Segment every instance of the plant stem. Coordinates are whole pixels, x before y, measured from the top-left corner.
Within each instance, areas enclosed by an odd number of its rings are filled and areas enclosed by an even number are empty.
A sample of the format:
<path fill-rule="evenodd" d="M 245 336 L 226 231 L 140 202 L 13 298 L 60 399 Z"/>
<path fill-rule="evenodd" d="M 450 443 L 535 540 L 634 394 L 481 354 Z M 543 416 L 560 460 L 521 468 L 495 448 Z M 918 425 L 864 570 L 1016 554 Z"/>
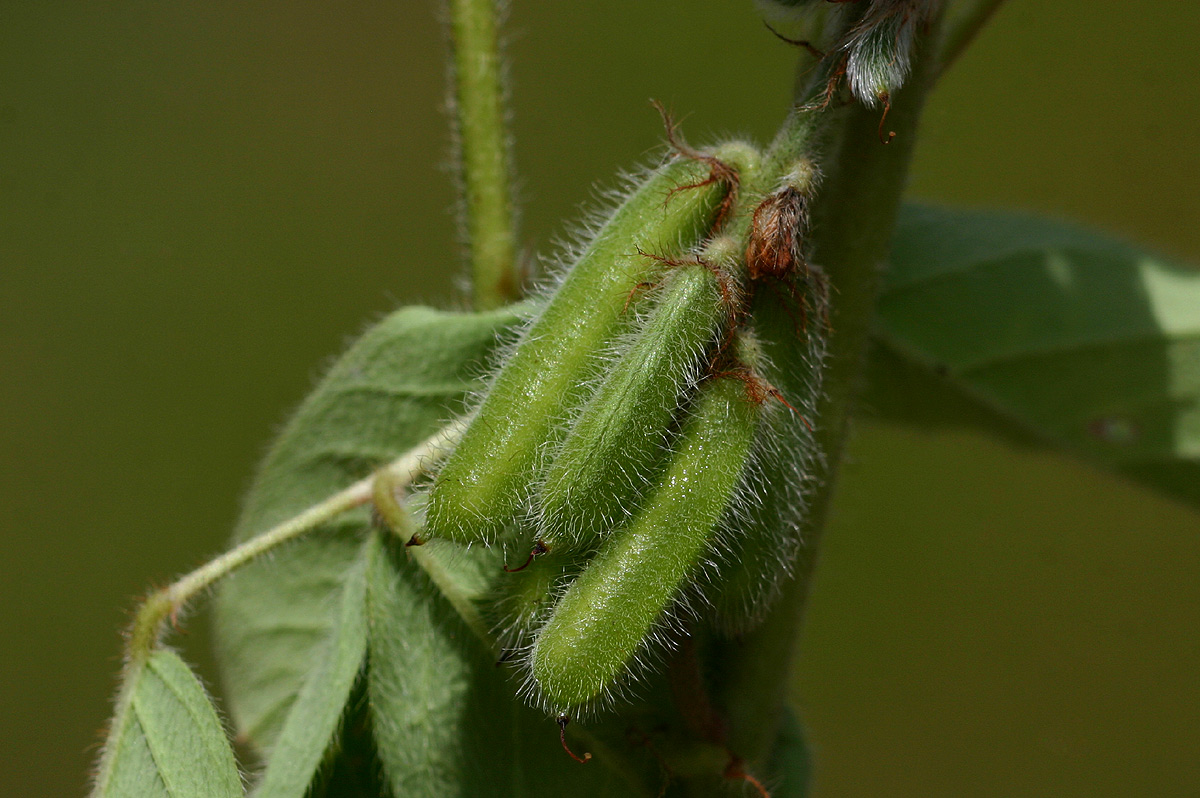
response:
<path fill-rule="evenodd" d="M 469 254 L 474 308 L 480 311 L 506 304 L 520 297 L 520 280 L 516 264 L 515 214 L 511 194 L 511 158 L 503 100 L 502 67 L 499 52 L 498 0 L 450 0 L 450 29 L 453 45 L 453 71 L 457 161 L 463 196 L 464 224 Z"/>
<path fill-rule="evenodd" d="M 171 619 L 173 623 L 181 610 L 189 601 L 221 579 L 248 563 L 283 544 L 299 537 L 342 513 L 369 502 L 373 494 L 374 475 L 359 481 L 223 554 L 148 597 L 140 607 L 130 631 L 128 646 L 129 659 L 142 662 L 160 643 L 164 621 Z M 460 437 L 467 424 L 460 420 L 451 423 L 419 445 L 383 468 L 395 476 L 397 484 L 408 484 L 425 472 L 430 465 L 446 453 Z"/>
<path fill-rule="evenodd" d="M 833 102 L 826 95 L 830 78 L 836 66 L 833 59 L 824 59 L 811 69 L 811 75 L 804 88 L 799 91 L 792 108 L 763 157 L 761 171 L 767 180 L 777 180 L 789 171 L 794 161 L 813 153 L 816 135 L 827 118 L 824 106 Z"/>
<path fill-rule="evenodd" d="M 940 77 L 961 55 L 1002 4 L 1005 0 L 963 0 L 954 13 L 949 15 L 943 27 L 944 31 L 939 44 L 938 60 L 935 79 Z"/>
<path fill-rule="evenodd" d="M 823 266 L 831 283 L 831 331 L 816 438 L 824 466 L 812 498 L 805 543 L 792 575 L 762 625 L 731 649 L 723 687 L 731 747 L 750 762 L 759 762 L 768 754 L 791 670 L 791 656 L 800 631 L 803 610 L 820 537 L 827 520 L 847 431 L 847 423 L 861 379 L 881 271 L 887 255 L 924 100 L 934 72 L 933 53 L 928 41 L 936 41 L 936 25 L 915 59 L 908 83 L 893 98 L 886 126 L 897 133 L 891 144 L 882 144 L 879 138 L 880 112 L 857 103 L 834 113 L 824 137 L 823 185 L 814 205 L 810 241 L 813 263 Z"/>

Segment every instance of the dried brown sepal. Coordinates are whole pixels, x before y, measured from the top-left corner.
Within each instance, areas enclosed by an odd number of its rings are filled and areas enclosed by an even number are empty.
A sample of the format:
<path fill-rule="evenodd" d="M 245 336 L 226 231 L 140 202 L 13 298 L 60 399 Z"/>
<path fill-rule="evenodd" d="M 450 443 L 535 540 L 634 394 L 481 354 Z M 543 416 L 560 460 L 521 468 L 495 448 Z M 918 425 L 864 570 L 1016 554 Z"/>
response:
<path fill-rule="evenodd" d="M 802 235 L 808 224 L 808 201 L 806 196 L 795 187 L 785 186 L 767 197 L 754 209 L 750 234 L 746 249 L 745 258 L 750 281 L 770 280 L 776 282 L 795 278 L 800 270 L 809 271 L 802 253 Z"/>
<path fill-rule="evenodd" d="M 527 559 L 522 565 L 510 568 L 508 565 L 503 565 L 503 571 L 507 573 L 517 573 L 527 568 L 533 561 L 535 557 L 545 554 L 549 551 L 548 547 L 540 540 L 535 542 Z"/>
<path fill-rule="evenodd" d="M 679 133 L 678 125 L 671 113 L 657 100 L 651 100 L 651 104 L 659 113 L 662 118 L 668 143 L 671 149 L 681 157 L 703 163 L 709 167 L 709 177 L 695 183 L 673 187 L 667 196 L 667 202 L 676 193 L 684 190 L 698 188 L 718 183 L 725 184 L 728 190 L 719 208 L 712 229 L 720 229 L 728 217 L 736 202 L 740 181 L 739 174 L 735 168 L 713 155 L 705 153 L 688 145 Z"/>
<path fill-rule="evenodd" d="M 764 25 L 775 37 L 788 44 L 804 49 L 819 61 L 823 60 L 826 53 L 818 49 L 809 41 L 790 38 L 785 36 L 778 31 L 768 22 L 764 21 Z"/>
<path fill-rule="evenodd" d="M 716 352 L 707 379 L 730 378 L 742 381 L 745 387 L 747 401 L 759 406 L 770 400 L 777 401 L 798 417 L 809 430 L 813 432 L 813 427 L 809 420 L 787 401 L 782 392 L 730 352 L 730 347 L 724 344 Z"/>
<path fill-rule="evenodd" d="M 815 310 L 828 328 L 828 281 L 822 269 L 808 261 L 804 253 L 806 232 L 809 224 L 809 200 L 816 177 L 810 165 L 802 162 L 790 178 L 790 182 L 764 199 L 753 212 L 751 228 L 745 254 L 748 276 L 753 288 L 765 286 L 777 294 L 792 316 L 798 336 L 807 332 L 809 313 Z"/>
<path fill-rule="evenodd" d="M 716 264 L 697 255 L 691 255 L 677 259 L 669 258 L 643 250 L 640 246 L 635 248 L 639 255 L 656 261 L 671 269 L 695 266 L 703 266 L 715 276 L 721 295 L 722 304 L 729 309 L 733 327 L 740 325 L 741 320 L 748 311 L 747 297 L 742 296 L 737 282 L 727 271 Z M 659 284 L 643 283 L 633 289 L 654 288 Z M 626 307 L 630 304 L 627 298 Z"/>

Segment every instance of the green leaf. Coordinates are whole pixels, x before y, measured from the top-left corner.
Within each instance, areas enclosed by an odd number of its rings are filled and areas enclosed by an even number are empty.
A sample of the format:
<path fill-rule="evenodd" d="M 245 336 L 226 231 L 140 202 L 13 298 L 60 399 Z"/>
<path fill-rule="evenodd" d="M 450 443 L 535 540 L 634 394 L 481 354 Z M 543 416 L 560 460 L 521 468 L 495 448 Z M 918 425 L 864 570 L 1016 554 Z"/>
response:
<path fill-rule="evenodd" d="M 242 796 L 241 782 L 225 731 L 202 686 L 185 663 L 172 651 L 161 649 L 153 652 L 146 661 L 128 665 L 93 792 L 93 798 L 193 798 L 221 798 L 225 796 Z"/>
<path fill-rule="evenodd" d="M 337 615 L 328 646 L 321 652 L 321 659 L 314 663 L 290 708 L 261 780 L 253 794 L 259 798 L 304 798 L 337 732 L 354 683 L 365 658 L 367 640 L 365 559 L 359 559 L 351 569 L 343 586 Z"/>
<path fill-rule="evenodd" d="M 273 446 L 256 477 L 234 538 L 241 542 L 334 493 L 422 441 L 462 408 L 468 391 L 479 387 L 479 377 L 502 331 L 519 323 L 523 308 L 512 307 L 485 314 L 455 314 L 417 307 L 399 310 L 366 332 L 334 366 L 294 415 Z M 345 613 L 343 586 L 357 567 L 370 518 L 363 508 L 346 514 L 262 560 L 250 564 L 222 584 L 215 603 L 215 626 L 218 654 L 231 710 L 238 732 L 268 754 L 288 725 L 317 725 L 317 714 L 328 712 L 328 702 L 316 699 L 293 715 L 293 707 L 316 671 L 337 661 L 343 667 L 349 657 L 336 654 Z"/>
<path fill-rule="evenodd" d="M 482 591 L 491 574 L 500 573 L 498 561 L 482 560 L 449 545 L 431 542 L 420 548 L 424 559 L 434 548 L 436 560 L 423 568 L 391 538 L 372 542 L 368 575 L 370 633 L 368 691 L 377 749 L 392 796 L 443 798 L 483 796 L 623 796 L 646 794 L 642 773 L 623 773 L 621 760 L 586 742 L 584 748 L 595 752 L 597 758 L 584 766 L 572 761 L 561 749 L 554 720 L 521 704 L 507 669 L 495 666 L 497 653 L 470 630 L 445 596 L 448 591 L 466 599 Z"/>
<path fill-rule="evenodd" d="M 969 405 L 984 407 L 995 423 L 1068 449 L 1192 503 L 1200 503 L 1200 272 L 1102 236 L 1058 223 L 1016 215 L 954 211 L 915 206 L 902 212 L 880 308 L 876 340 L 886 350 L 874 365 L 884 377 L 867 397 L 867 406 L 897 420 L 944 424 L 976 414 Z M 953 405 L 941 420 L 941 407 L 913 400 L 919 385 L 944 387 L 939 393 Z"/>

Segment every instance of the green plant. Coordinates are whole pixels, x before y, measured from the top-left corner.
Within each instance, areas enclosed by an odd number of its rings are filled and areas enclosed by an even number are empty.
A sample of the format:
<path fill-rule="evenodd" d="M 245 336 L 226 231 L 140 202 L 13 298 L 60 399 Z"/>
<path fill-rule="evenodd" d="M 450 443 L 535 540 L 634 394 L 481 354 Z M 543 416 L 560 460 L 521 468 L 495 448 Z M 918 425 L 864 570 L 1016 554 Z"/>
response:
<path fill-rule="evenodd" d="M 864 50 L 859 14 L 896 24 L 901 3 L 847 3 L 818 47 L 860 58 L 862 104 L 841 104 L 834 56 L 812 80 L 759 169 L 737 168 L 738 195 L 720 233 L 756 243 L 745 275 L 715 251 L 699 252 L 734 288 L 711 292 L 760 341 L 762 366 L 746 355 L 718 367 L 729 324 L 704 323 L 712 339 L 697 347 L 694 315 L 655 327 L 684 274 L 709 275 L 685 261 L 692 240 L 675 252 L 646 248 L 627 230 L 608 255 L 651 270 L 625 279 L 614 324 L 573 356 L 588 361 L 568 387 L 605 402 L 609 378 L 654 373 L 623 365 L 648 334 L 667 336 L 679 354 L 658 397 L 605 406 L 608 415 L 671 419 L 653 425 L 678 456 L 704 416 L 696 390 L 745 386 L 764 415 L 754 502 L 713 529 L 729 554 L 691 577 L 722 611 L 710 630 L 705 605 L 656 632 L 671 637 L 667 667 L 645 671 L 671 688 L 635 691 L 638 701 L 569 729 L 596 760 L 582 772 L 556 748 L 553 723 L 514 700 L 515 687 L 491 666 L 504 652 L 492 629 L 512 629 L 505 646 L 529 646 L 539 618 L 556 606 L 588 616 L 590 602 L 571 598 L 594 564 L 611 563 L 616 551 L 536 555 L 527 595 L 499 567 L 530 551 L 530 529 L 509 530 L 548 464 L 513 469 L 519 497 L 473 536 L 503 545 L 466 551 L 436 539 L 405 552 L 399 543 L 422 537 L 407 511 L 420 512 L 421 493 L 403 495 L 427 464 L 464 432 L 460 424 L 437 428 L 469 405 L 480 363 L 494 357 L 510 371 L 520 355 L 495 356 L 496 341 L 545 311 L 536 305 L 503 306 L 516 287 L 503 171 L 484 167 L 504 161 L 495 83 L 461 88 L 463 158 L 477 295 L 481 312 L 455 315 L 407 308 L 376 327 L 344 357 L 297 415 L 266 462 L 237 535 L 245 546 L 150 598 L 133 629 L 126 680 L 97 792 L 147 794 L 159 783 L 171 794 L 221 794 L 240 790 L 228 749 L 202 692 L 160 640 L 162 623 L 203 588 L 242 565 L 218 598 L 222 651 L 235 723 L 269 753 L 259 792 L 302 795 L 314 779 L 331 795 L 381 776 L 394 794 L 494 794 L 500 781 L 517 793 L 588 791 L 744 788 L 751 777 L 769 782 L 777 795 L 804 789 L 794 764 L 804 758 L 790 718 L 778 720 L 786 658 L 840 454 L 845 424 L 872 330 L 879 345 L 875 405 L 906 417 L 885 379 L 943 381 L 1004 419 L 1193 499 L 1195 463 L 1187 458 L 1195 393 L 1195 277 L 1129 249 L 1054 226 L 921 209 L 906 210 L 893 237 L 901 186 L 924 91 L 994 4 L 959 3 L 939 40 L 933 18 L 904 89 L 892 95 L 902 74 L 870 69 L 872 58 L 890 67 L 907 57 L 906 36 L 889 33 Z M 458 58 L 490 54 L 489 3 L 457 6 Z M 677 168 L 696 172 L 676 185 L 678 200 L 720 185 L 700 186 L 727 155 L 678 147 Z M 568 411 L 522 407 L 509 397 L 504 417 L 545 424 L 564 433 Z M 730 424 L 721 453 L 726 478 L 747 467 Z M 616 671 L 649 634 L 645 624 L 623 635 Z M 663 473 L 652 448 L 633 469 L 654 488 Z M 364 508 L 373 498 L 396 535 L 378 530 Z M 566 321 L 597 319 L 587 301 L 570 305 Z M 1150 363 L 1172 367 L 1169 383 L 1143 378 Z M 592 699 L 590 693 L 546 699 L 555 710 Z M 264 561 L 257 556 L 303 533 L 308 536 Z M 599 529 L 617 546 L 635 530 Z M 376 479 L 354 481 L 405 452 Z M 748 309 L 733 296 L 756 282 Z M 890 241 L 892 253 L 884 287 L 877 285 Z M 728 485 L 707 488 L 705 498 L 717 503 Z M 679 554 L 684 566 L 697 566 L 694 549 Z M 482 502 L 470 512 L 485 517 L 496 508 Z M 587 645 L 613 652 L 603 635 Z M 546 452 L 541 438 L 521 451 Z M 810 200 L 815 170 L 823 180 Z M 719 631 L 743 631 L 732 643 Z"/>

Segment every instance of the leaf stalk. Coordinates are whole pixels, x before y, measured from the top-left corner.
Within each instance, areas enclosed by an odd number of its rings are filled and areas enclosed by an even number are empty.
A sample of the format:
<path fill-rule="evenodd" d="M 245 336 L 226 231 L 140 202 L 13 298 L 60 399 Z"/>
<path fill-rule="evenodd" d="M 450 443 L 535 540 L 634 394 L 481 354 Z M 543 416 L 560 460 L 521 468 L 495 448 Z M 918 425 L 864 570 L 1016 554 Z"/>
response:
<path fill-rule="evenodd" d="M 296 539 L 345 512 L 371 502 L 375 478 L 372 474 L 243 543 L 150 595 L 139 608 L 130 630 L 127 646 L 129 660 L 143 662 L 159 646 L 167 619 L 175 625 L 180 612 L 193 598 L 241 567 L 286 543 Z M 456 420 L 381 469 L 389 475 L 395 485 L 407 485 L 423 474 L 457 442 L 466 426 L 465 420 Z"/>

